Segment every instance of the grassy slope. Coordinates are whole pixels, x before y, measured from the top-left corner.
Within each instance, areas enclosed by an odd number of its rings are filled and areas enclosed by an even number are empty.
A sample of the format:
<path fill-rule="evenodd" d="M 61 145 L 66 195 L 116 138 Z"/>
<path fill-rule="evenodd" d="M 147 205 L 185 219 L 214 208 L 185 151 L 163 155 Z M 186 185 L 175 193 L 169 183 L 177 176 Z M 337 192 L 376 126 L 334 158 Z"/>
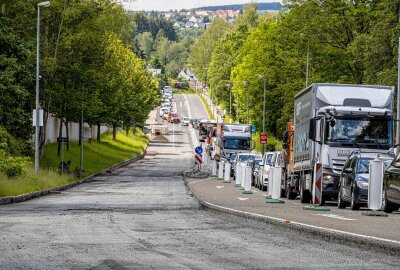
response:
<path fill-rule="evenodd" d="M 211 111 L 210 107 L 208 106 L 206 101 L 203 96 L 197 93 L 198 97 L 199 96 L 203 103 L 206 109 L 210 119 L 213 120 L 215 120 L 215 118 Z"/>
<path fill-rule="evenodd" d="M 126 136 L 124 132 L 117 133 L 117 141 L 112 141 L 112 135 L 108 133 L 102 135 L 102 142 L 98 142 L 93 140 L 91 144 L 85 142 L 84 147 L 84 168 L 85 172 L 84 176 L 90 175 L 108 167 L 139 155 L 144 151 L 148 143 L 148 137 L 139 132 L 134 136 Z M 46 146 L 43 156 L 40 161 L 41 169 L 38 176 L 35 176 L 31 165 L 28 169 L 28 174 L 24 176 L 13 179 L 9 179 L 0 173 L 0 196 L 9 196 L 22 194 L 30 192 L 42 190 L 66 184 L 78 180 L 73 176 L 60 175 L 56 172 L 61 159 L 57 155 L 57 144 L 50 144 Z M 77 142 L 70 142 L 70 151 L 66 151 L 66 146 L 65 149 L 64 160 L 71 160 L 71 173 L 77 167 L 79 167 L 79 146 Z"/>

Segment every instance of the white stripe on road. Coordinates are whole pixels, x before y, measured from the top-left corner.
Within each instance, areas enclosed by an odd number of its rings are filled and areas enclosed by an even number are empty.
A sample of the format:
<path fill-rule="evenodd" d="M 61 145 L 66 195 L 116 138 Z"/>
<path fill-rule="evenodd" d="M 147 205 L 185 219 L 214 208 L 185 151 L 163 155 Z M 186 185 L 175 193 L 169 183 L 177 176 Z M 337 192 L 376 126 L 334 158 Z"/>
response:
<path fill-rule="evenodd" d="M 188 115 L 191 120 L 192 116 L 190 109 L 188 100 L 185 94 L 183 94 L 184 97 L 186 101 L 187 111 L 188 109 Z"/>
<path fill-rule="evenodd" d="M 326 217 L 337 219 L 348 221 L 353 221 L 358 219 L 356 219 L 346 218 L 338 215 L 330 214 L 314 214 L 314 215 Z"/>
<path fill-rule="evenodd" d="M 248 198 L 236 198 L 240 200 L 241 201 L 245 201 L 250 199 Z"/>
<path fill-rule="evenodd" d="M 218 189 L 224 188 L 224 186 L 216 186 L 217 190 Z"/>
<path fill-rule="evenodd" d="M 400 245 L 400 241 L 393 240 L 382 238 L 371 236 L 348 232 L 345 231 L 328 228 L 298 222 L 292 221 L 290 221 L 290 224 L 292 224 L 303 227 L 315 229 L 320 231 L 334 233 L 338 233 L 350 236 L 362 238 L 371 240 L 375 240 Z M 276 221 L 283 224 L 286 224 L 287 220 L 283 219 L 254 213 L 243 211 L 238 210 L 213 204 L 205 201 L 202 201 L 206 204 L 213 207 L 226 210 L 232 212 L 249 215 L 251 216 L 265 218 Z"/>
<path fill-rule="evenodd" d="M 211 179 L 202 179 L 204 180 L 199 180 L 188 183 L 190 185 L 197 183 L 204 182 L 209 180 Z"/>

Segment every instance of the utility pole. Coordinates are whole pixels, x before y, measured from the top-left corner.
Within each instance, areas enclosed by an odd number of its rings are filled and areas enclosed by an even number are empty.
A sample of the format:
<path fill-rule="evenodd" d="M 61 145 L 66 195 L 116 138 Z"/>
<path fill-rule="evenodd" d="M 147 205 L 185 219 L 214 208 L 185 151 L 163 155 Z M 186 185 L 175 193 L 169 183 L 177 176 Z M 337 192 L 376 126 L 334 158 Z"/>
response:
<path fill-rule="evenodd" d="M 239 124 L 239 91 L 237 91 L 237 104 L 236 108 L 237 106 L 236 111 L 236 123 Z"/>
<path fill-rule="evenodd" d="M 263 115 L 262 119 L 263 123 L 263 133 L 265 133 L 265 120 L 266 104 L 266 79 L 264 75 L 259 75 L 259 78 L 263 79 L 264 92 L 263 97 Z M 262 156 L 264 156 L 265 148 L 264 149 L 265 145 L 266 144 L 262 144 Z"/>
<path fill-rule="evenodd" d="M 227 84 L 230 94 L 230 106 L 229 111 L 230 123 L 232 123 L 232 84 L 230 83 L 228 84 Z"/>
<path fill-rule="evenodd" d="M 397 149 L 396 153 L 397 155 L 400 151 L 400 121 L 399 123 L 400 117 L 400 38 L 399 36 L 398 45 L 398 75 L 397 94 L 397 108 L 396 134 L 396 145 L 397 143 L 396 151 Z M 399 10 L 399 24 L 400 22 L 400 8 Z"/>
<path fill-rule="evenodd" d="M 243 81 L 244 87 L 245 92 L 246 91 L 247 107 L 247 124 L 249 124 L 249 95 L 246 87 L 247 81 Z"/>
<path fill-rule="evenodd" d="M 310 41 L 308 37 L 307 53 L 306 69 L 306 88 L 308 88 L 309 80 L 309 57 L 310 45 Z"/>

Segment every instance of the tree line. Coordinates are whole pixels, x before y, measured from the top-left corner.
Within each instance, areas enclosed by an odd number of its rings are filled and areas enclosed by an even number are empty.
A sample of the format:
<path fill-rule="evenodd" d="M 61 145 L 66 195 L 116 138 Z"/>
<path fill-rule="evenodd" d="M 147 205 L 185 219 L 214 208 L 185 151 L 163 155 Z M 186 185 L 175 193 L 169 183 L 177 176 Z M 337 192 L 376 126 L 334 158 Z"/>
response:
<path fill-rule="evenodd" d="M 44 112 L 45 122 L 50 115 L 61 119 L 60 130 L 70 122 L 79 122 L 83 112 L 83 120 L 91 125 L 108 125 L 114 127 L 114 134 L 117 127 L 122 127 L 127 130 L 134 125 L 142 126 L 149 112 L 158 102 L 158 82 L 146 72 L 146 62 L 138 57 L 132 49 L 135 36 L 135 23 L 120 5 L 111 0 L 86 1 L 82 0 L 51 0 L 51 7 L 41 8 L 40 89 L 40 104 Z M 7 132 L 17 138 L 30 142 L 33 133 L 32 122 L 32 111 L 35 105 L 36 39 L 37 0 L 15 0 L 13 1 L 0 1 L 0 91 L 1 95 L 0 124 Z M 44 125 L 40 133 L 41 149 L 46 141 L 46 128 Z M 100 141 L 100 133 L 96 138 Z"/>
<path fill-rule="evenodd" d="M 195 71 L 203 81 L 208 80 L 213 98 L 229 112 L 230 91 L 232 91 L 232 113 L 231 118 L 236 119 L 236 112 L 238 112 L 240 122 L 247 123 L 247 100 L 249 104 L 249 116 L 251 124 L 256 124 L 259 132 L 262 126 L 263 92 L 264 75 L 266 84 L 266 128 L 270 134 L 279 137 L 286 128 L 286 123 L 293 117 L 294 96 L 306 87 L 306 56 L 309 49 L 309 84 L 315 82 L 381 85 L 397 85 L 397 60 L 398 40 L 400 27 L 399 20 L 400 0 L 360 0 L 356 1 L 338 0 L 289 0 L 284 2 L 285 8 L 278 14 L 257 15 L 255 3 L 245 6 L 244 14 L 232 25 L 222 20 L 216 20 L 193 45 L 190 60 Z"/>

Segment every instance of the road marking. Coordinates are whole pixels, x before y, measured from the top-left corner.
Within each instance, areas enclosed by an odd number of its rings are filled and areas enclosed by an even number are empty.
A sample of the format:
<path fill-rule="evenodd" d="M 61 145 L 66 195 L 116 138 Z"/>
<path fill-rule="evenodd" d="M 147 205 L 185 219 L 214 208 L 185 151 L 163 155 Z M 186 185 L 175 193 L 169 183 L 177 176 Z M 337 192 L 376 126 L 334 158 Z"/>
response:
<path fill-rule="evenodd" d="M 199 180 L 188 183 L 189 185 L 202 182 L 208 181 L 210 179 L 202 179 L 204 180 Z"/>
<path fill-rule="evenodd" d="M 224 186 L 216 186 L 217 190 L 218 189 L 224 188 Z"/>
<path fill-rule="evenodd" d="M 192 115 L 190 109 L 188 100 L 185 94 L 183 94 L 184 97 L 186 101 L 187 111 L 188 109 L 188 113 L 190 120 L 192 117 Z"/>
<path fill-rule="evenodd" d="M 384 242 L 396 244 L 400 244 L 400 241 L 382 238 L 371 236 L 348 232 L 345 231 L 328 228 L 323 227 L 299 222 L 291 221 L 290 224 L 308 228 L 310 228 L 321 231 L 333 233 L 338 233 L 350 236 L 362 238 L 372 240 L 376 240 Z M 253 213 L 234 209 L 232 208 L 225 207 L 210 203 L 206 201 L 203 201 L 206 205 L 225 210 L 231 212 L 242 214 L 250 215 L 251 216 L 265 218 L 267 219 L 276 221 L 280 223 L 285 224 L 286 219 L 277 218 L 275 217 L 258 214 Z"/>
<path fill-rule="evenodd" d="M 358 220 L 356 219 L 346 218 L 338 215 L 332 214 L 314 214 L 314 215 L 327 217 L 341 220 L 351 221 Z"/>
<path fill-rule="evenodd" d="M 239 199 L 241 201 L 245 201 L 249 199 L 250 198 L 236 198 Z"/>

